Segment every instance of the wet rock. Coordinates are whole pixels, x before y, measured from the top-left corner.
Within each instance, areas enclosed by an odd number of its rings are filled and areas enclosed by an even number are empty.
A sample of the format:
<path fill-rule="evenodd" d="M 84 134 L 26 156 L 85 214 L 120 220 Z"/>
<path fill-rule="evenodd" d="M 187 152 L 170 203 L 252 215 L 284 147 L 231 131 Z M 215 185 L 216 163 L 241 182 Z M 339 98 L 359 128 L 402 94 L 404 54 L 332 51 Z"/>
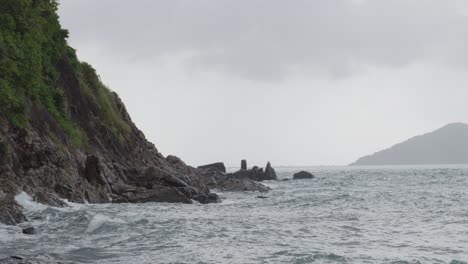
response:
<path fill-rule="evenodd" d="M 272 167 L 269 161 L 264 171 L 262 168 L 259 168 L 256 166 L 249 170 L 242 170 L 242 169 L 236 172 L 228 174 L 228 178 L 245 179 L 245 178 L 250 179 L 254 181 L 276 180 L 277 180 L 277 176 L 274 169 Z"/>
<path fill-rule="evenodd" d="M 213 193 L 209 193 L 207 194 L 198 194 L 193 197 L 193 200 L 195 200 L 201 203 L 202 204 L 216 203 L 220 203 L 221 201 L 221 200 L 217 194 Z"/>
<path fill-rule="evenodd" d="M 177 188 L 165 186 L 158 186 L 154 185 L 153 189 L 141 192 L 134 193 L 132 196 L 127 198 L 127 202 L 134 203 L 158 202 L 179 203 L 188 203 L 186 204 L 192 203 L 192 200 L 185 194 L 183 190 Z"/>
<path fill-rule="evenodd" d="M 241 170 L 247 170 L 247 161 L 245 160 L 241 160 Z"/>
<path fill-rule="evenodd" d="M 2 223 L 8 225 L 14 225 L 27 221 L 26 217 L 25 216 L 22 212 L 22 207 L 18 204 L 16 202 L 13 198 L 7 198 L 3 197 L 5 198 L 0 198 L 0 223 Z"/>
<path fill-rule="evenodd" d="M 270 162 L 268 162 L 266 167 L 265 170 L 262 180 L 276 180 L 278 179 L 275 171 L 272 167 Z"/>
<path fill-rule="evenodd" d="M 28 227 L 24 229 L 23 228 L 22 233 L 28 235 L 32 235 L 36 234 L 36 231 L 34 227 Z"/>
<path fill-rule="evenodd" d="M 216 162 L 218 163 L 214 163 L 206 165 L 199 166 L 198 169 L 216 169 L 223 173 L 226 173 L 226 168 L 223 162 Z"/>
<path fill-rule="evenodd" d="M 286 178 L 282 179 L 279 181 L 290 181 L 290 179 Z"/>
<path fill-rule="evenodd" d="M 217 189 L 218 189 L 222 191 L 228 191 L 232 192 L 237 191 L 243 192 L 244 191 L 250 191 L 267 192 L 272 189 L 260 183 L 254 181 L 248 178 L 229 178 L 217 185 Z"/>
<path fill-rule="evenodd" d="M 265 196 L 258 196 L 255 198 L 262 199 L 266 199 L 269 197 Z"/>
<path fill-rule="evenodd" d="M 294 180 L 301 179 L 311 179 L 315 178 L 314 175 L 308 172 L 304 171 L 300 171 L 300 172 L 294 174 L 293 178 Z"/>

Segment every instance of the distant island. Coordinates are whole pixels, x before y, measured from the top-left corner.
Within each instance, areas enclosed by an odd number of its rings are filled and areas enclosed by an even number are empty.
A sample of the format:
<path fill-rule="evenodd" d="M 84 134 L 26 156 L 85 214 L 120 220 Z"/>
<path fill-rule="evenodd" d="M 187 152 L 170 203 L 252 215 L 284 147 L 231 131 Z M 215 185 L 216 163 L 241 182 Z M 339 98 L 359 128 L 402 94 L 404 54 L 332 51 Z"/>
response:
<path fill-rule="evenodd" d="M 361 158 L 351 165 L 401 165 L 446 164 L 463 164 L 468 163 L 468 125 L 463 123 L 452 123 L 430 133 L 414 137 L 392 147 Z"/>

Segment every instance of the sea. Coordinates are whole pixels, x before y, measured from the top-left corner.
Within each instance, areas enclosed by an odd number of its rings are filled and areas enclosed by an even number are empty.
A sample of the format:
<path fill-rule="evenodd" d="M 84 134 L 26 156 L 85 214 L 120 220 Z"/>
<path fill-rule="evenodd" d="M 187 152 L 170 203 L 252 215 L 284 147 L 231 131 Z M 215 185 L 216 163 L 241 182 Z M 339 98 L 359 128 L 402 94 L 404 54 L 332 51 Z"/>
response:
<path fill-rule="evenodd" d="M 43 263 L 171 263 L 175 264 L 242 263 L 390 263 L 394 264 L 417 263 L 435 263 L 462 264 L 468 262 L 468 165 L 463 165 L 435 166 L 339 167 L 288 167 L 276 168 L 279 178 L 291 179 L 294 172 L 305 170 L 314 174 L 317 178 L 309 180 L 271 181 L 264 182 L 273 190 L 265 194 L 255 193 L 217 192 L 224 202 L 217 204 L 180 204 L 158 203 L 136 204 L 71 204 L 66 208 L 54 208 L 34 203 L 25 193 L 20 194 L 16 198 L 25 208 L 29 222 L 14 226 L 0 225 L 0 258 L 15 255 L 39 259 Z M 23 235 L 22 228 L 35 226 L 37 235 Z"/>

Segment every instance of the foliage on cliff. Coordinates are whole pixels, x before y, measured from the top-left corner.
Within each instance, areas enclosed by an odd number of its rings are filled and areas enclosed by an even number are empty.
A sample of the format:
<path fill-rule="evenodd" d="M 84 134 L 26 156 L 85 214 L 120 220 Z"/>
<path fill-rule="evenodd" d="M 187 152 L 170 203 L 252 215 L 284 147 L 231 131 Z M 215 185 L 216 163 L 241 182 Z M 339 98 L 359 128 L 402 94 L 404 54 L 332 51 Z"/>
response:
<path fill-rule="evenodd" d="M 68 31 L 61 28 L 57 13 L 58 4 L 56 0 L 0 0 L 0 118 L 5 120 L 16 126 L 26 128 L 30 126 L 31 120 L 30 114 L 34 107 L 45 108 L 54 118 L 75 146 L 81 147 L 87 143 L 87 136 L 85 132 L 70 115 L 70 110 L 67 103 L 75 98 L 66 98 L 63 88 L 59 84 L 60 72 L 57 65 L 60 60 L 65 60 L 71 64 L 75 73 L 79 80 L 82 93 L 99 106 L 99 115 L 103 123 L 113 132 L 121 134 L 128 130 L 128 126 L 122 118 L 115 102 L 116 96 L 102 84 L 94 69 L 88 64 L 78 62 L 75 51 L 67 43 Z"/>

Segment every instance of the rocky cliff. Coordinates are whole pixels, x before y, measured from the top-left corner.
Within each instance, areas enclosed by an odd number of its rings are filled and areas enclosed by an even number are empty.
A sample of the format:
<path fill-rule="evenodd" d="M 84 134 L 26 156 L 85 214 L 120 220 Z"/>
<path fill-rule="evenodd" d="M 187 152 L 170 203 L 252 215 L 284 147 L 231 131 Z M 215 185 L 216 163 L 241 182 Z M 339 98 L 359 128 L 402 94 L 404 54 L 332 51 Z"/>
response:
<path fill-rule="evenodd" d="M 14 224 L 25 220 L 13 198 L 19 192 L 24 191 L 39 202 L 56 206 L 64 206 L 63 198 L 73 202 L 107 203 L 112 202 L 174 202 L 191 203 L 193 198 L 202 202 L 218 202 L 218 197 L 210 194 L 210 187 L 215 188 L 227 178 L 224 172 L 192 168 L 175 156 L 164 157 L 134 124 L 118 95 L 107 88 L 90 65 L 78 61 L 74 51 L 66 42 L 67 32 L 60 27 L 56 13 L 57 2 L 49 0 L 2 0 L 0 48 L 0 222 Z"/>

